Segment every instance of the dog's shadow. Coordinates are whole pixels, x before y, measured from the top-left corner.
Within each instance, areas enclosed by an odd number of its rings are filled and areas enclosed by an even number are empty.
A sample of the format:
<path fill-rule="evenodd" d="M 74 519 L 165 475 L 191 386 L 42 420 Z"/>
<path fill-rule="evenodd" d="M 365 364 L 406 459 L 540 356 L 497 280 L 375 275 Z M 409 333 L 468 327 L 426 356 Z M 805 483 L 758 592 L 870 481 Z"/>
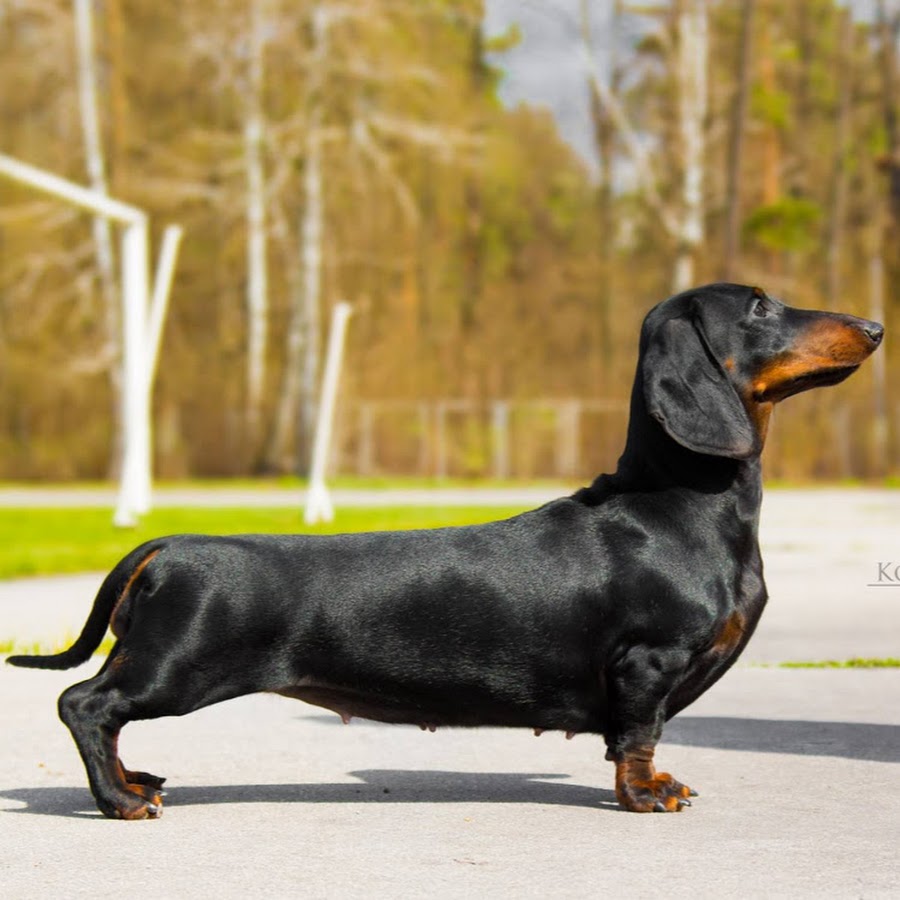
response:
<path fill-rule="evenodd" d="M 242 803 L 497 803 L 579 807 L 619 811 L 615 796 L 610 790 L 566 782 L 562 774 L 507 773 L 475 773 L 423 770 L 372 769 L 347 773 L 357 781 L 334 783 L 215 785 L 174 787 L 165 804 L 170 807 Z M 744 752 L 833 757 L 880 762 L 900 762 L 900 726 L 889 724 L 751 719 L 736 717 L 703 717 L 679 716 L 666 726 L 664 743 L 686 747 L 706 747 Z M 84 787 L 50 787 L 0 790 L 0 801 L 21 804 L 4 812 L 59 816 L 99 816 L 89 792 Z M 340 718 L 315 716 L 321 723 L 340 723 Z"/>
<path fill-rule="evenodd" d="M 355 771 L 347 774 L 358 781 L 337 783 L 218 785 L 175 787 L 166 798 L 165 807 L 245 803 L 481 803 L 536 804 L 618 810 L 614 791 L 560 782 L 568 776 L 556 774 L 502 773 L 474 773 L 419 770 L 414 771 L 378 769 Z M 4 812 L 69 817 L 99 816 L 86 788 L 54 787 L 50 788 L 25 788 L 0 791 L 0 802 L 10 801 L 26 804 Z"/>

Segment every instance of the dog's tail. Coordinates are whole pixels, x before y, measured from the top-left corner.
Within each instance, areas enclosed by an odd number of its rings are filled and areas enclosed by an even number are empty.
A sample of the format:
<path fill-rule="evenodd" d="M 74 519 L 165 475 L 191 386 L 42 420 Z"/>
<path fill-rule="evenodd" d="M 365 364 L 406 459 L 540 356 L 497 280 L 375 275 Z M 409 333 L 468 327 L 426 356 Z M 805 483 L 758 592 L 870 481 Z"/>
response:
<path fill-rule="evenodd" d="M 74 667 L 88 660 L 101 643 L 117 608 L 130 592 L 147 565 L 163 546 L 163 541 L 153 541 L 140 546 L 129 554 L 111 571 L 102 584 L 80 635 L 68 649 L 59 653 L 47 655 L 16 655 L 8 657 L 6 662 L 14 666 L 60 670 Z"/>

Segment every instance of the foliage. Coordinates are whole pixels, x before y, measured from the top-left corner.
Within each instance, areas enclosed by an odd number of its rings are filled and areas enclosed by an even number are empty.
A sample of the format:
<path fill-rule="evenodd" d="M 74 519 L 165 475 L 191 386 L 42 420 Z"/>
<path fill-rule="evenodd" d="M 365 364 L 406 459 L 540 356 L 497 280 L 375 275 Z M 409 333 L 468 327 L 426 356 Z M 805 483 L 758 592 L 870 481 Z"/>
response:
<path fill-rule="evenodd" d="M 616 57 L 597 66 L 654 162 L 651 183 L 634 184 L 634 161 L 614 120 L 597 115 L 598 151 L 609 159 L 584 161 L 563 141 L 548 110 L 527 106 L 507 108 L 497 98 L 503 52 L 528 40 L 527 30 L 515 24 L 501 35 L 484 34 L 482 0 L 182 0 L 108 0 L 94 7 L 100 116 L 111 194 L 147 209 L 157 237 L 164 222 L 177 221 L 187 229 L 173 292 L 155 398 L 156 470 L 166 476 L 231 476 L 296 470 L 307 434 L 291 402 L 286 455 L 266 455 L 292 375 L 292 319 L 304 290 L 303 218 L 312 129 L 322 144 L 321 308 L 316 322 L 301 322 L 301 352 L 323 338 L 331 305 L 345 298 L 355 303 L 344 383 L 344 410 L 368 399 L 413 404 L 447 397 L 480 402 L 576 397 L 627 404 L 640 318 L 670 291 L 672 267 L 686 246 L 659 211 L 682 212 L 685 162 L 679 107 L 678 17 L 686 2 L 623 7 L 615 15 Z M 845 49 L 846 4 L 833 0 L 785 4 L 759 0 L 750 28 L 749 96 L 736 201 L 745 227 L 732 275 L 804 306 L 830 305 L 863 316 L 869 311 L 870 259 L 883 246 L 889 284 L 900 275 L 898 229 L 890 214 L 887 173 L 900 166 L 888 112 L 898 102 L 882 76 L 886 45 L 874 22 L 855 21 Z M 0 478 L 100 479 L 114 470 L 120 337 L 103 302 L 90 218 L 0 180 Z M 0 123 L 4 152 L 84 183 L 86 170 L 76 88 L 72 4 L 69 0 L 0 4 Z M 841 416 L 801 397 L 775 429 L 767 460 L 772 475 L 790 478 L 883 475 L 871 437 L 872 378 L 866 369 L 840 393 Z M 727 178 L 744 4 L 705 1 L 709 24 L 708 109 L 703 118 L 702 241 L 688 250 L 697 283 L 722 277 Z M 248 224 L 247 130 L 254 101 L 249 36 L 253 10 L 265 16 L 261 96 L 269 336 L 258 437 L 246 423 Z M 400 430 L 382 435 L 378 463 L 394 473 L 428 466 L 428 453 L 408 453 L 409 437 Z M 462 468 L 489 466 L 487 432 L 465 435 Z M 326 53 L 317 59 L 311 42 L 316 9 L 328 17 Z M 345 461 L 353 459 L 361 439 L 350 415 L 340 429 Z M 621 443 L 621 422 L 612 438 L 599 424 L 582 436 L 586 447 Z M 885 313 L 889 334 L 896 320 L 898 297 L 891 292 Z M 889 381 L 896 385 L 896 349 L 887 344 Z"/>
<path fill-rule="evenodd" d="M 815 246 L 817 242 L 816 230 L 822 218 L 822 211 L 814 201 L 801 197 L 783 197 L 773 203 L 761 206 L 749 214 L 744 224 L 745 235 L 758 242 L 760 246 L 773 250 L 797 252 L 807 250 Z"/>

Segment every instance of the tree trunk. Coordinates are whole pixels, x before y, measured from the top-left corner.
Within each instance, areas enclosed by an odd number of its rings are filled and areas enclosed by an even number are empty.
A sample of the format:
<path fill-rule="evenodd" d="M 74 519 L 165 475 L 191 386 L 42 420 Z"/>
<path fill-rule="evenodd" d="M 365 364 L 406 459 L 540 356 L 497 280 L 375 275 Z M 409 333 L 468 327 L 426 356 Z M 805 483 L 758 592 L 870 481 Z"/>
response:
<path fill-rule="evenodd" d="M 304 205 L 300 228 L 300 254 L 302 265 L 302 281 L 293 295 L 287 334 L 283 378 L 277 406 L 273 438 L 268 453 L 269 464 L 282 471 L 307 472 L 316 415 L 320 350 L 320 302 L 323 220 L 321 141 L 322 137 L 324 69 L 327 62 L 328 10 L 319 3 L 313 8 L 311 16 L 311 44 L 303 187 Z M 295 449 L 291 450 L 291 437 L 296 436 Z"/>
<path fill-rule="evenodd" d="M 463 338 L 461 349 L 465 352 L 477 325 L 484 278 L 482 235 L 483 228 L 482 175 L 480 166 L 476 166 L 465 176 L 464 195 L 465 218 L 462 237 L 464 264 L 464 273 L 460 306 L 460 324 Z M 483 116 L 481 111 L 486 85 L 486 72 L 483 48 L 482 26 L 480 21 L 474 20 L 469 27 L 469 69 L 470 89 L 473 95 L 473 105 L 476 111 L 475 133 L 480 135 L 484 131 Z"/>
<path fill-rule="evenodd" d="M 732 110 L 731 128 L 729 138 L 727 169 L 725 244 L 723 250 L 723 261 L 722 276 L 725 281 L 733 281 L 739 264 L 741 216 L 741 201 L 740 180 L 751 72 L 751 55 L 755 0 L 743 0 L 741 13 L 740 42 L 736 92 Z"/>
<path fill-rule="evenodd" d="M 897 42 L 900 29 L 900 13 L 895 13 L 893 19 L 889 19 L 884 0 L 878 0 L 878 29 L 880 37 L 881 51 L 883 114 L 886 135 L 887 149 L 882 165 L 889 177 L 889 204 L 895 228 L 900 228 L 900 124 L 898 120 L 897 97 Z"/>
<path fill-rule="evenodd" d="M 265 0 L 252 0 L 248 70 L 245 92 L 244 153 L 247 187 L 247 262 L 246 304 L 247 310 L 246 417 L 247 441 L 252 458 L 256 451 L 261 420 L 261 406 L 265 386 L 269 312 L 268 304 L 267 243 L 265 206 L 265 176 L 263 160 L 265 133 L 263 105 Z"/>
<path fill-rule="evenodd" d="M 121 464 L 121 455 L 123 443 L 121 358 L 122 334 L 122 321 L 111 225 L 105 217 L 95 215 L 92 225 L 99 282 L 104 314 L 105 354 L 109 360 L 109 380 L 112 400 L 113 442 L 110 464 L 111 473 L 115 473 Z M 97 99 L 97 80 L 94 40 L 92 0 L 74 0 L 79 107 L 89 184 L 93 190 L 107 194 L 108 189 Z"/>
<path fill-rule="evenodd" d="M 840 286 L 840 269 L 846 211 L 847 187 L 847 154 L 851 107 L 853 47 L 854 24 L 849 10 L 838 10 L 840 34 L 837 69 L 839 73 L 838 102 L 836 111 L 832 193 L 827 234 L 826 302 L 829 309 L 836 309 L 839 302 Z"/>
<path fill-rule="evenodd" d="M 303 321 L 304 353 L 300 394 L 300 405 L 298 427 L 298 470 L 305 475 L 309 464 L 309 451 L 312 446 L 317 407 L 320 360 L 321 279 L 323 218 L 320 122 L 321 110 L 317 110 L 307 144 L 307 156 L 304 181 L 305 207 L 301 230 L 303 270 Z"/>
<path fill-rule="evenodd" d="M 681 195 L 681 220 L 676 240 L 677 246 L 672 289 L 677 293 L 691 287 L 696 279 L 694 254 L 704 239 L 704 204 L 703 189 L 706 145 L 705 140 L 708 97 L 707 67 L 708 63 L 708 20 L 706 0 L 683 0 L 678 13 L 677 27 L 678 35 L 677 63 L 679 127 L 683 162 L 683 177 Z"/>
<path fill-rule="evenodd" d="M 614 126 L 594 79 L 588 79 L 591 122 L 599 176 L 597 199 L 601 238 L 598 249 L 600 268 L 596 299 L 598 308 L 597 324 L 600 373 L 603 382 L 601 390 L 610 391 L 611 365 L 614 356 L 611 331 L 613 292 L 612 280 L 614 250 L 613 179 Z M 610 41 L 610 94 L 617 98 L 621 72 L 616 60 L 617 33 Z M 580 9 L 582 41 L 592 47 L 592 30 L 590 18 L 590 0 L 582 0 Z M 617 2 L 613 9 L 610 30 L 615 32 L 619 11 Z"/>

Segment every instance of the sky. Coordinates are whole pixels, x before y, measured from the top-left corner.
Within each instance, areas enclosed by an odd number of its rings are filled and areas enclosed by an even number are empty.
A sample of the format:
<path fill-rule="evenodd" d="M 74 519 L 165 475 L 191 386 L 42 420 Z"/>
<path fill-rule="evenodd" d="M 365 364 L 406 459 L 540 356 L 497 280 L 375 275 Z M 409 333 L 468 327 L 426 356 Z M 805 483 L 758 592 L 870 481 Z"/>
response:
<path fill-rule="evenodd" d="M 514 22 L 521 28 L 522 38 L 518 45 L 491 60 L 505 72 L 500 91 L 502 100 L 511 106 L 522 102 L 549 107 L 554 113 L 561 133 L 588 162 L 593 160 L 588 114 L 588 95 L 581 53 L 577 16 L 581 0 L 486 0 L 485 32 L 488 36 L 504 33 Z M 598 11 L 593 22 L 598 60 L 608 59 L 609 41 L 603 38 L 608 29 L 609 13 L 613 3 L 595 3 Z"/>
<path fill-rule="evenodd" d="M 515 22 L 522 30 L 522 40 L 517 46 L 492 60 L 505 72 L 500 91 L 502 100 L 511 106 L 522 102 L 549 107 L 553 112 L 562 135 L 593 168 L 594 158 L 590 128 L 586 78 L 581 54 L 578 22 L 581 0 L 486 0 L 485 34 L 489 36 L 503 33 Z M 593 50 L 601 71 L 608 67 L 612 45 L 610 25 L 613 0 L 591 0 Z M 872 19 L 875 0 L 851 0 L 858 18 Z M 635 33 L 619 35 L 619 41 L 634 40 Z M 626 17 L 632 28 L 640 20 L 636 17 Z"/>

